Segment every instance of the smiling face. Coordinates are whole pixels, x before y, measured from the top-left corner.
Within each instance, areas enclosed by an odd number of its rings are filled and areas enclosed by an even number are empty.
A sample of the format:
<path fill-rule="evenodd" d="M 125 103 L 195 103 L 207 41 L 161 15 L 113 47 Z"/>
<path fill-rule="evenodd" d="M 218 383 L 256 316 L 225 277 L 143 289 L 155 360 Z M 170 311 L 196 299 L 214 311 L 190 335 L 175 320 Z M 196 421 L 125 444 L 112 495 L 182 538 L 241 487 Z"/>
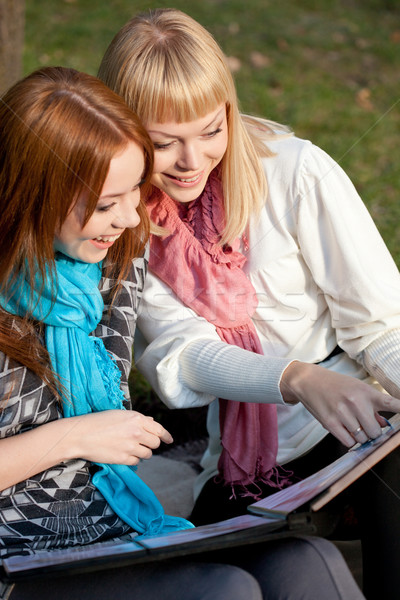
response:
<path fill-rule="evenodd" d="M 120 152 L 111 160 L 109 170 L 96 207 L 88 222 L 83 226 L 86 208 L 86 201 L 80 197 L 63 223 L 61 229 L 54 237 L 54 249 L 72 258 L 85 262 L 96 263 L 104 259 L 109 249 L 122 234 L 126 228 L 134 228 L 141 222 L 137 210 L 140 199 L 140 185 L 145 167 L 143 152 L 137 144 L 130 142 L 125 149 Z"/>
<path fill-rule="evenodd" d="M 155 153 L 155 159 L 152 180 L 153 185 L 161 189 L 176 201 L 184 203 L 190 202 L 197 198 L 203 191 L 210 173 L 221 161 L 227 148 L 228 139 L 226 109 L 224 103 L 215 110 L 209 113 L 204 117 L 188 122 L 178 123 L 173 121 L 162 123 L 153 122 L 147 123 L 146 127 L 154 145 Z"/>

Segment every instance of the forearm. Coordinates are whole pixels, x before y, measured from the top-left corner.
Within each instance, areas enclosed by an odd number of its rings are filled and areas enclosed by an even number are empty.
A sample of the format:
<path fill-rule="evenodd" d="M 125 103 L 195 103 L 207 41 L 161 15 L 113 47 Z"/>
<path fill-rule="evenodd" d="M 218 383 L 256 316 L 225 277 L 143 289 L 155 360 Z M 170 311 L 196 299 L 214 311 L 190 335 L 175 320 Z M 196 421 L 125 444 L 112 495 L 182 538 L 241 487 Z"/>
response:
<path fill-rule="evenodd" d="M 44 424 L 26 432 L 0 440 L 0 489 L 2 490 L 27 479 L 66 460 L 76 457 L 77 452 L 74 431 L 80 417 L 68 419 L 61 419 Z"/>
<path fill-rule="evenodd" d="M 188 345 L 182 352 L 179 360 L 182 380 L 192 390 L 214 395 L 214 396 L 236 401 L 242 401 L 258 403 L 283 403 L 280 387 L 282 373 L 291 361 L 290 359 L 264 356 L 218 341 L 199 340 Z"/>
<path fill-rule="evenodd" d="M 24 433 L 1 440 L 0 463 L 0 488 L 5 489 L 13 485 L 64 461 L 81 458 L 94 463 L 137 465 L 141 459 L 150 459 L 153 449 L 158 448 L 161 442 L 169 443 L 173 441 L 171 436 L 157 421 L 136 411 L 113 409 L 50 422 Z"/>

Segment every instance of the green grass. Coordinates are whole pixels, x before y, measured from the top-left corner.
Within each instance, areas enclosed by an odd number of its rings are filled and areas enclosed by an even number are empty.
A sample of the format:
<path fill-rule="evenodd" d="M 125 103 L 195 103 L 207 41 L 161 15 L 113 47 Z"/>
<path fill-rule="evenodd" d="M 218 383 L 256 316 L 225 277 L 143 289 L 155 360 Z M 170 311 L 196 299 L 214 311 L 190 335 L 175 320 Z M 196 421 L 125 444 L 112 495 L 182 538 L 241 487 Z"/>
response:
<path fill-rule="evenodd" d="M 290 125 L 298 135 L 311 139 L 338 160 L 351 177 L 366 203 L 398 265 L 400 261 L 399 195 L 400 187 L 399 156 L 400 108 L 400 8 L 396 0 L 284 0 L 280 2 L 269 0 L 201 0 L 190 3 L 178 0 L 172 5 L 190 13 L 214 34 L 227 55 L 240 59 L 240 68 L 235 74 L 242 111 L 265 116 Z M 116 31 L 136 12 L 156 6 L 170 6 L 168 1 L 157 2 L 121 0 L 26 0 L 26 40 L 24 62 L 25 74 L 41 65 L 61 64 L 96 74 L 101 57 Z M 264 64 L 255 63 L 253 52 L 262 57 Z"/>
<path fill-rule="evenodd" d="M 185 11 L 198 20 L 214 34 L 227 55 L 240 60 L 240 68 L 235 74 L 242 110 L 289 124 L 299 136 L 308 138 L 331 154 L 347 171 L 367 205 L 396 262 L 400 266 L 400 170 L 399 166 L 400 100 L 400 7 L 397 0 L 250 0 L 195 0 L 191 2 L 175 0 L 172 5 Z M 157 6 L 171 6 L 169 2 L 161 0 L 157 2 L 122 0 L 26 0 L 26 41 L 24 61 L 25 74 L 41 65 L 62 64 L 95 74 L 105 49 L 118 29 L 136 12 Z M 145 385 L 141 395 L 149 393 Z"/>

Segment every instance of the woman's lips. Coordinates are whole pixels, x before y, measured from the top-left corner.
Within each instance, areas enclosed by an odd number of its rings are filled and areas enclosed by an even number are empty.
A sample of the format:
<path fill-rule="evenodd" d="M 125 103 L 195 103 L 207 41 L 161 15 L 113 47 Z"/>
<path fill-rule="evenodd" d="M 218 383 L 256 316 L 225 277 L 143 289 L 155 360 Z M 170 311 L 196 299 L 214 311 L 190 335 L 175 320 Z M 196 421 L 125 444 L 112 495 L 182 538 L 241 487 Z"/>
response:
<path fill-rule="evenodd" d="M 107 236 L 96 238 L 89 240 L 96 248 L 101 249 L 107 249 L 111 247 L 114 243 L 120 236 L 120 233 L 119 235 L 113 236 Z"/>
<path fill-rule="evenodd" d="M 204 170 L 198 174 L 194 176 L 190 177 L 180 177 L 165 173 L 164 175 L 175 184 L 180 187 L 188 188 L 193 187 L 199 184 L 203 176 Z"/>

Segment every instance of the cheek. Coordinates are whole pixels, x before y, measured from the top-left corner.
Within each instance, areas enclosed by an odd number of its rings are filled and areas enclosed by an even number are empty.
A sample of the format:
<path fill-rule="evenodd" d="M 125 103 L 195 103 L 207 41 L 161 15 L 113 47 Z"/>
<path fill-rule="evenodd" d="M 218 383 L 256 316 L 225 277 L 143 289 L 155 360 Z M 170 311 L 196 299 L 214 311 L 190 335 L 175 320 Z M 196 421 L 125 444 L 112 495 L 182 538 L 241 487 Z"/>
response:
<path fill-rule="evenodd" d="M 222 159 L 227 149 L 228 141 L 228 137 L 226 132 L 225 135 L 222 136 L 218 142 L 218 146 L 216 150 L 217 156 L 221 158 Z"/>
<path fill-rule="evenodd" d="M 83 208 L 79 202 L 70 212 L 63 223 L 59 232 L 58 233 L 59 237 L 64 239 L 68 239 L 77 235 L 82 231 L 83 212 Z"/>
<path fill-rule="evenodd" d="M 69 241 L 73 237 L 75 233 L 77 228 L 76 223 L 76 219 L 72 218 L 69 215 L 61 227 L 61 229 L 56 233 L 56 238 L 62 242 Z"/>
<path fill-rule="evenodd" d="M 107 230 L 110 220 L 112 220 L 112 212 L 96 213 L 95 211 L 86 224 L 82 229 L 79 223 L 76 223 L 75 233 L 80 237 L 90 239 L 96 237 Z"/>
<path fill-rule="evenodd" d="M 208 157 L 219 162 L 223 157 L 226 153 L 228 140 L 227 135 L 218 137 L 218 139 L 213 140 L 213 144 L 208 147 L 207 152 Z"/>
<path fill-rule="evenodd" d="M 154 156 L 154 160 L 153 175 L 156 175 L 165 171 L 173 162 L 173 158 L 167 153 L 155 152 Z"/>

